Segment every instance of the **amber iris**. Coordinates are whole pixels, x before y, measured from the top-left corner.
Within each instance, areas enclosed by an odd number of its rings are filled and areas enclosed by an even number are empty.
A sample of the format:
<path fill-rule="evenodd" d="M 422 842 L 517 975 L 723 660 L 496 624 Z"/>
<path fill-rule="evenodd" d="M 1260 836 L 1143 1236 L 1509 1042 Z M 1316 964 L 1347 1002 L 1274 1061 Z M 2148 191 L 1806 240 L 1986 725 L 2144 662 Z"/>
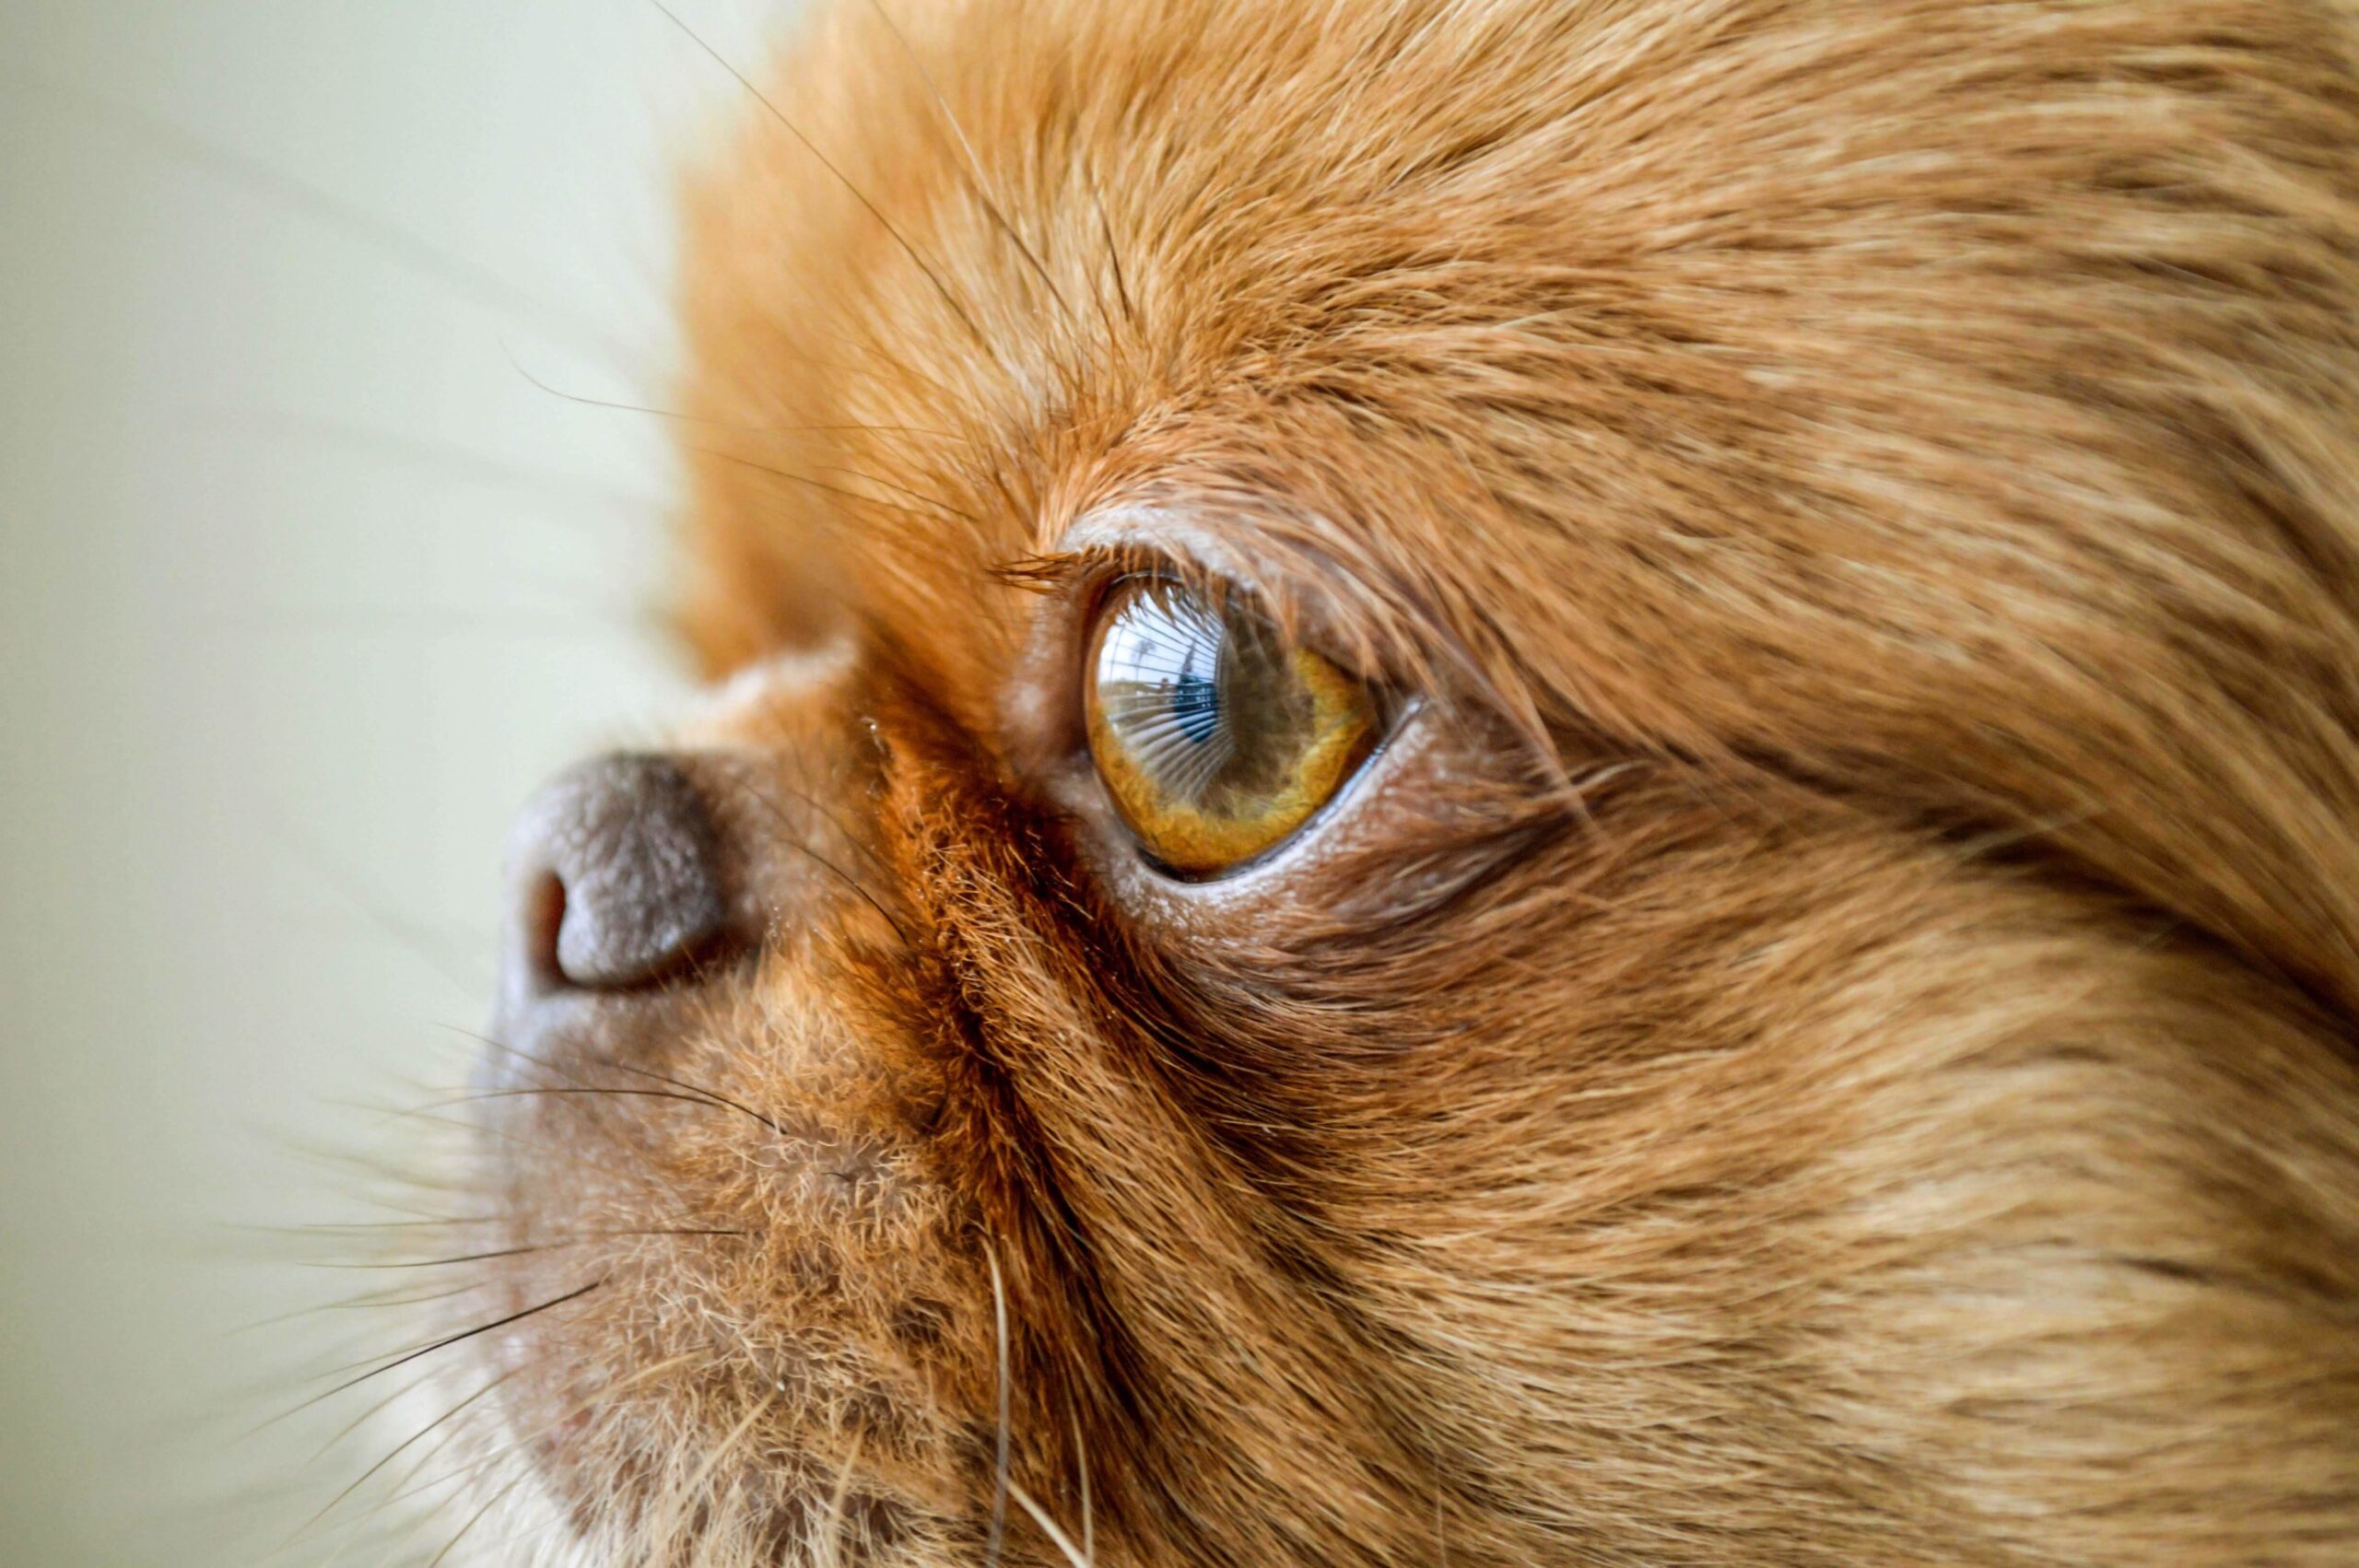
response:
<path fill-rule="evenodd" d="M 1175 579 L 1142 577 L 1119 584 L 1099 611 L 1089 661 L 1086 712 L 1092 755 L 1109 793 L 1148 854 L 1171 871 L 1197 877 L 1225 872 L 1280 844 L 1334 796 L 1372 750 L 1379 734 L 1378 707 L 1367 686 L 1311 649 L 1287 644 L 1266 616 L 1238 594 L 1217 602 Z"/>

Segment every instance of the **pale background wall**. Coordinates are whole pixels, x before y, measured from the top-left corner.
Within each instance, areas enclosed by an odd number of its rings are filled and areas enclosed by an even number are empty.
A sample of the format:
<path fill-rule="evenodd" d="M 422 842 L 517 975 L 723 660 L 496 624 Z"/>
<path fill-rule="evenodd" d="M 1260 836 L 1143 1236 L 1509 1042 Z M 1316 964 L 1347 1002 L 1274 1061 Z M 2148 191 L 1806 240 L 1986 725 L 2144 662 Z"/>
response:
<path fill-rule="evenodd" d="M 350 1445 L 304 1463 L 352 1407 L 244 1432 L 299 1401 L 334 1355 L 328 1340 L 381 1351 L 398 1328 L 343 1316 L 249 1327 L 350 1286 L 248 1229 L 347 1220 L 365 1213 L 300 1150 L 399 1138 L 381 1114 L 458 1081 L 490 972 L 498 857 L 508 816 L 537 779 L 588 746 L 650 734 L 679 686 L 651 620 L 670 477 L 661 421 L 581 406 L 534 389 L 515 366 L 591 397 L 663 401 L 668 239 L 662 174 L 738 90 L 640 0 L 0 0 L 0 1568 L 200 1568 L 328 1562 L 337 1537 L 281 1543 L 368 1457 Z M 676 0 L 675 8 L 741 61 L 757 58 L 761 5 Z M 328 195 L 274 185 L 249 158 Z"/>

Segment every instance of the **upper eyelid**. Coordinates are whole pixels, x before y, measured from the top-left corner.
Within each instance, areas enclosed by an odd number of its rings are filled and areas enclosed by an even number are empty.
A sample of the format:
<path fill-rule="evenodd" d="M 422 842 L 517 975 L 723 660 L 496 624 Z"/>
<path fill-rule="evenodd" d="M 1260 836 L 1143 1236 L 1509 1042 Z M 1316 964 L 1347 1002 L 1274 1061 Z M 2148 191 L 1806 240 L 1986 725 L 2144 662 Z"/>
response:
<path fill-rule="evenodd" d="M 1013 557 L 992 568 L 995 579 L 1027 592 L 1055 595 L 1133 576 L 1148 576 L 1180 582 L 1194 591 L 1216 593 L 1243 590 L 1260 596 L 1260 587 L 1204 563 L 1184 551 L 1165 549 L 1142 541 L 1126 541 Z"/>
<path fill-rule="evenodd" d="M 1207 559 L 1185 540 L 1168 545 L 1141 538 L 1122 538 L 1010 558 L 993 568 L 994 577 L 1020 591 L 1062 602 L 1061 616 L 1074 641 L 1086 641 L 1102 598 L 1119 583 L 1133 578 L 1149 578 L 1174 584 L 1215 602 L 1242 595 L 1289 640 L 1301 637 L 1303 597 L 1283 582 L 1273 583 L 1247 570 L 1232 556 L 1218 562 Z M 1363 679 L 1379 678 L 1372 672 L 1358 671 Z"/>
<path fill-rule="evenodd" d="M 1461 651 L 1459 640 L 1354 577 L 1334 555 L 1291 540 L 1266 541 L 1242 512 L 1222 509 L 1209 515 L 1189 507 L 1114 504 L 1082 513 L 1036 554 L 1012 556 L 996 569 L 1004 580 L 1038 602 L 1039 611 L 1022 668 L 1033 692 L 1055 689 L 1076 671 L 1105 591 L 1128 572 L 1160 576 L 1201 591 L 1248 595 L 1287 640 L 1309 647 L 1397 702 L 1456 690 L 1483 706 L 1506 708 L 1476 661 Z"/>

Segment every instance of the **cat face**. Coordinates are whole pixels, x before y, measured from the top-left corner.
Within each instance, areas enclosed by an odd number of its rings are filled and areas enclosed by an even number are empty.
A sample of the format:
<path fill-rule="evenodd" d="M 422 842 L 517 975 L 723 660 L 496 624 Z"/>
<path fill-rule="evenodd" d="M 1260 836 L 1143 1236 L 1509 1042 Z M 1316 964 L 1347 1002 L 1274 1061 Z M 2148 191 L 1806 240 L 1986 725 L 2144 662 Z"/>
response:
<path fill-rule="evenodd" d="M 2341 22 L 2303 5 L 1383 4 L 1304 10 L 1219 0 L 1151 7 L 979 0 L 891 21 L 860 5 L 825 12 L 687 205 L 684 634 L 721 685 L 668 750 L 596 760 L 553 784 L 518 828 L 508 959 L 475 1168 L 502 1322 L 471 1339 L 484 1496 L 568 1562 L 2216 1562 L 2333 1553 L 2359 1530 L 2359 1097 L 2348 1024 L 2359 995 L 2359 106 Z"/>

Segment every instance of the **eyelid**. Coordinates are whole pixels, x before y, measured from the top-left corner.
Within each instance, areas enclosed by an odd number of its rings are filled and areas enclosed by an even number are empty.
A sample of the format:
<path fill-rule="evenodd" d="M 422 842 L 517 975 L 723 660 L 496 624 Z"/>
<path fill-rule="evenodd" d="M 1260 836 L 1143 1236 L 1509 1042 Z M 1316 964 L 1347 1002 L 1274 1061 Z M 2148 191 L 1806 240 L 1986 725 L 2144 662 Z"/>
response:
<path fill-rule="evenodd" d="M 1390 618 L 1376 587 L 1342 578 L 1332 556 L 1261 549 L 1252 532 L 1211 524 L 1183 509 L 1143 506 L 1086 513 L 1041 557 L 1043 580 L 1026 584 L 1030 633 L 1003 696 L 1002 756 L 1011 785 L 1069 825 L 1082 867 L 1140 932 L 1180 950 L 1267 942 L 1302 922 L 1391 919 L 1442 896 L 1522 840 L 1461 822 L 1467 785 L 1498 777 L 1518 737 L 1485 719 L 1492 710 L 1417 678 L 1430 661 L 1423 646 L 1352 635 L 1359 614 Z M 1084 653 L 1104 596 L 1129 569 L 1228 582 L 1261 597 L 1281 585 L 1298 607 L 1299 636 L 1322 651 L 1366 649 L 1366 657 L 1337 661 L 1378 687 L 1384 714 L 1377 746 L 1329 802 L 1272 849 L 1219 876 L 1181 880 L 1146 861 L 1098 780 L 1081 719 Z M 1403 882 L 1402 848 L 1417 854 L 1418 874 Z"/>
<path fill-rule="evenodd" d="M 1394 810 L 1411 811 L 1443 750 L 1422 699 L 1410 699 L 1372 753 L 1339 792 L 1284 841 L 1224 875 L 1193 879 L 1173 878 L 1138 856 L 1098 846 L 1089 856 L 1109 894 L 1136 919 L 1151 921 L 1161 937 L 1180 942 L 1254 940 L 1250 933 L 1270 919 L 1289 923 L 1312 910 L 1332 918 L 1370 900 L 1380 907 L 1392 895 L 1388 877 L 1366 875 L 1367 858 L 1382 854 Z"/>
<path fill-rule="evenodd" d="M 1105 599 L 1128 584 L 1140 581 L 1167 582 L 1217 604 L 1233 594 L 1245 593 L 1267 609 L 1272 598 L 1260 585 L 1201 563 L 1190 556 L 1127 543 L 1120 546 L 1073 550 L 1015 563 L 1017 570 L 1041 574 L 1030 579 L 1049 584 L 1040 591 L 1063 595 L 1080 602 L 1083 622 L 1088 622 Z"/>
<path fill-rule="evenodd" d="M 1095 512 L 1076 521 L 1060 541 L 1055 552 L 1039 559 L 1052 563 L 1068 586 L 1090 582 L 1102 586 L 1127 573 L 1150 573 L 1174 579 L 1198 591 L 1232 586 L 1252 593 L 1273 609 L 1288 607 L 1297 597 L 1291 587 L 1238 549 L 1236 542 L 1223 532 L 1207 528 L 1182 513 L 1151 509 L 1120 509 Z"/>

